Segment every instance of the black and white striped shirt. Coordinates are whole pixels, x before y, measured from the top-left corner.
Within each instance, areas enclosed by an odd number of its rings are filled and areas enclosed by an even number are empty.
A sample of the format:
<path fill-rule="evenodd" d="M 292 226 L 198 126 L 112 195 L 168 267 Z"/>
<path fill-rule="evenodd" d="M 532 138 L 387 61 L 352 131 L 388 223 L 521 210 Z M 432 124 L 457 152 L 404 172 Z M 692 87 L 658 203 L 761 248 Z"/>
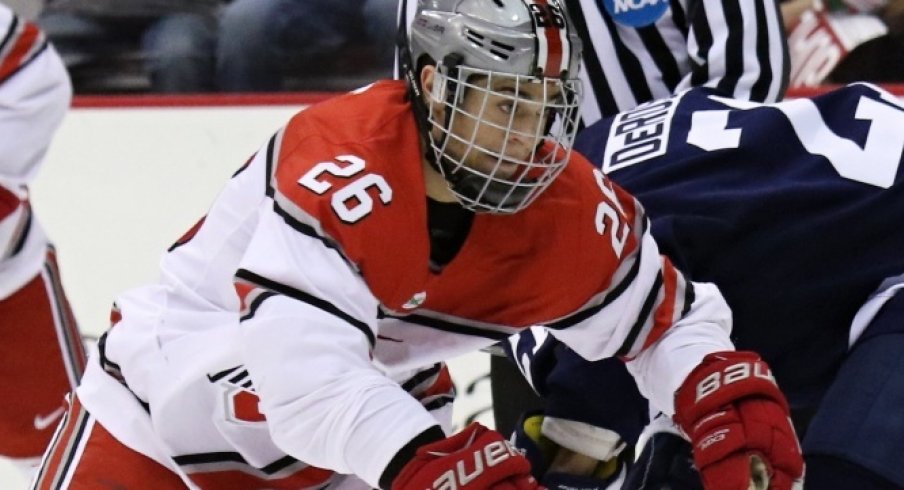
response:
<path fill-rule="evenodd" d="M 701 85 L 716 87 L 731 97 L 768 102 L 781 99 L 787 87 L 789 67 L 787 44 L 777 3 L 773 0 L 614 0 L 636 4 L 670 2 L 669 6 L 655 22 L 641 28 L 618 23 L 603 5 L 604 0 L 563 0 L 584 44 L 581 74 L 584 84 L 583 120 L 587 126 L 600 118 L 633 108 L 644 101 L 667 97 L 680 90 Z M 407 0 L 407 20 L 413 17 L 418 0 Z"/>
<path fill-rule="evenodd" d="M 645 101 L 665 97 L 692 86 L 708 86 L 717 88 L 732 97 L 757 101 L 775 101 L 782 98 L 787 87 L 789 64 L 786 40 L 777 3 L 772 0 L 669 0 L 670 6 L 655 23 L 638 28 L 617 23 L 602 5 L 603 0 L 564 0 L 584 45 L 581 76 L 585 85 L 584 120 L 587 125 L 602 117 L 630 109 Z"/>

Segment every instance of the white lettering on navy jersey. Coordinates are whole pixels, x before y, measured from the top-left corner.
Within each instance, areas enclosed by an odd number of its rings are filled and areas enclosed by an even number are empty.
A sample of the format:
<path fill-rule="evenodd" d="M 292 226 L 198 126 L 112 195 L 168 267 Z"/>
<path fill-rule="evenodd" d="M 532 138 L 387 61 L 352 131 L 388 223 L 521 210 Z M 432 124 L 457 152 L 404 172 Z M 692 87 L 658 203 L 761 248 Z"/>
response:
<path fill-rule="evenodd" d="M 680 98 L 674 98 L 645 103 L 633 110 L 618 115 L 612 123 L 603 163 L 603 169 L 605 173 L 653 158 L 660 156 L 665 153 L 673 114 Z"/>

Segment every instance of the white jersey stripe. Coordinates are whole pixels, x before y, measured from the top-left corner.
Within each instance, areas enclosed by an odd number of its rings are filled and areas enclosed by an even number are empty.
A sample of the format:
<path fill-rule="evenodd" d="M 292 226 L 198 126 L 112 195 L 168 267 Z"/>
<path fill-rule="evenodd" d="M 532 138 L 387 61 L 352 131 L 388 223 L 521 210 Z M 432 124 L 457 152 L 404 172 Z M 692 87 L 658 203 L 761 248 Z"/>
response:
<path fill-rule="evenodd" d="M 544 73 L 548 73 L 549 69 L 548 65 L 549 61 L 549 48 L 546 29 L 540 25 L 535 20 L 534 23 L 536 30 L 537 55 L 536 63 L 538 68 Z M 532 0 L 523 0 L 529 11 L 531 9 L 531 5 L 539 3 Z"/>

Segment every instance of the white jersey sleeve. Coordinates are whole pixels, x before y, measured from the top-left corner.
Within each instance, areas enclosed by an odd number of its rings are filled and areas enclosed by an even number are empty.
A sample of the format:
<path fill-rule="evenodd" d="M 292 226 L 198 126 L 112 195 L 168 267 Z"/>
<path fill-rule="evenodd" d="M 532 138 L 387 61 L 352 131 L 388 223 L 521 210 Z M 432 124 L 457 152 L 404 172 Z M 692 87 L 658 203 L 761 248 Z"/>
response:
<path fill-rule="evenodd" d="M 434 416 L 392 379 L 377 368 L 371 356 L 377 336 L 378 301 L 354 266 L 322 233 L 320 222 L 275 189 L 272 200 L 263 200 L 258 210 L 256 228 L 238 267 L 236 288 L 242 298 L 241 326 L 242 356 L 261 399 L 261 412 L 266 414 L 274 444 L 291 456 L 312 465 L 357 475 L 376 488 L 380 477 L 392 457 L 415 436 L 438 423 Z"/>
<path fill-rule="evenodd" d="M 736 349 L 729 338 L 731 319 L 728 307 L 715 285 L 707 283 L 694 283 L 695 299 L 689 311 L 668 330 L 657 342 L 626 364 L 629 371 L 636 379 L 640 392 L 658 409 L 670 415 L 674 414 L 674 394 L 684 381 L 689 373 L 710 353 Z"/>
<path fill-rule="evenodd" d="M 72 91 L 67 72 L 58 54 L 46 41 L 43 34 L 35 25 L 16 16 L 7 8 L 0 4 L 0 132 L 3 136 L 0 140 L 0 184 L 7 186 L 24 185 L 34 176 L 48 148 L 53 135 L 60 124 L 70 104 Z"/>
<path fill-rule="evenodd" d="M 578 322 L 573 319 L 548 325 L 550 333 L 567 345 L 584 358 L 592 361 L 615 356 L 625 360 L 641 391 L 658 409 L 670 414 L 674 412 L 673 401 L 674 394 L 691 370 L 709 353 L 735 349 L 729 337 L 732 321 L 730 309 L 715 285 L 691 282 L 662 255 L 649 230 L 648 221 L 639 203 L 632 197 L 603 178 L 599 170 L 593 170 L 611 202 L 611 219 L 619 215 L 634 223 L 626 228 L 639 245 L 624 252 L 609 288 L 594 300 L 594 306 L 586 307 Z M 627 236 L 622 243 L 630 243 L 634 240 Z"/>
<path fill-rule="evenodd" d="M 274 442 L 286 453 L 313 465 L 358 475 L 374 487 L 379 487 L 379 478 L 392 457 L 414 437 L 438 422 L 414 397 L 375 367 L 370 355 L 376 336 L 377 300 L 350 264 L 321 238 L 301 233 L 265 204 L 260 210 L 258 226 L 241 263 L 237 278 L 254 289 L 245 297 L 241 328 L 243 339 L 243 356 L 261 399 L 261 411 L 266 415 Z"/>
<path fill-rule="evenodd" d="M 44 262 L 48 239 L 34 216 L 28 200 L 28 184 L 35 176 L 42 162 L 54 133 L 61 122 L 71 100 L 71 89 L 67 73 L 58 55 L 45 41 L 43 33 L 33 24 L 18 17 L 0 3 L 0 300 L 16 291 L 38 273 Z"/>

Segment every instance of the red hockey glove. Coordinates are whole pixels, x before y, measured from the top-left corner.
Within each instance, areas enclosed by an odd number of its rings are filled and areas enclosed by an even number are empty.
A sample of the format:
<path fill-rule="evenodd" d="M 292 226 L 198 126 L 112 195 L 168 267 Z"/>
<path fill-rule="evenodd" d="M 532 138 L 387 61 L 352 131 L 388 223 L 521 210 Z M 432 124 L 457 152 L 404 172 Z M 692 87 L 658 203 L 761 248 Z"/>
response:
<path fill-rule="evenodd" d="M 404 466 L 392 484 L 392 490 L 422 490 L 456 488 L 460 490 L 533 490 L 542 488 L 530 474 L 530 462 L 497 432 L 490 430 L 475 421 L 460 432 L 450 437 L 418 448 L 415 457 Z"/>
<path fill-rule="evenodd" d="M 790 490 L 795 481 L 802 478 L 803 462 L 798 441 L 790 421 L 787 403 L 778 388 L 768 366 L 757 354 L 750 352 L 721 352 L 708 355 L 689 375 L 676 394 L 674 419 L 690 438 L 693 445 L 694 460 L 706 489 L 747 490 L 754 475 L 751 470 L 751 456 L 759 456 L 765 463 L 771 490 Z"/>

